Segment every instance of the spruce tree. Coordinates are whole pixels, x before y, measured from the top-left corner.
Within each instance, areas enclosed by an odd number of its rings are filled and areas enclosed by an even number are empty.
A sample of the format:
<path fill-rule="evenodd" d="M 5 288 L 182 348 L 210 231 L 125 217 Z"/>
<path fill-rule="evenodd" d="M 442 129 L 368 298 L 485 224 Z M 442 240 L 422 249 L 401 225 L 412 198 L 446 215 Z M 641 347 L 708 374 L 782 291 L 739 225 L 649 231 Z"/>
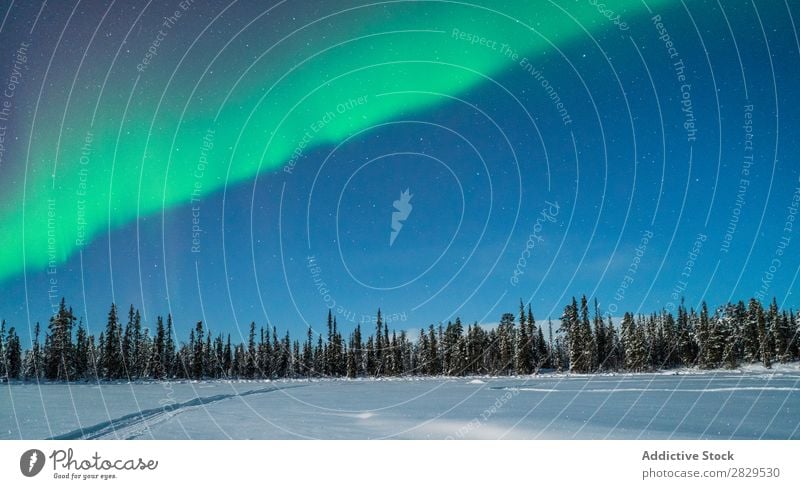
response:
<path fill-rule="evenodd" d="M 564 312 L 561 318 L 561 326 L 559 330 L 564 333 L 566 337 L 569 363 L 569 370 L 575 372 L 581 372 L 581 356 L 583 352 L 582 338 L 579 332 L 579 328 L 578 309 L 576 300 L 573 296 L 572 302 L 565 307 Z"/>
<path fill-rule="evenodd" d="M 708 314 L 707 306 L 704 301 L 701 306 L 701 311 L 695 332 L 695 336 L 698 347 L 698 356 L 697 360 L 699 368 L 707 369 L 715 367 L 712 356 L 714 350 L 717 346 L 715 343 L 715 339 L 712 335 L 711 327 Z"/>
<path fill-rule="evenodd" d="M 357 324 L 353 334 L 352 347 L 353 345 L 353 360 L 355 368 L 355 376 L 359 376 L 363 374 L 364 370 L 363 357 L 363 349 L 361 331 L 360 324 Z"/>
<path fill-rule="evenodd" d="M 679 346 L 676 323 L 673 315 L 668 312 L 663 312 L 663 319 L 664 344 L 665 348 L 664 363 L 663 365 L 668 368 L 671 368 L 679 364 L 679 360 L 678 354 L 679 350 Z"/>
<path fill-rule="evenodd" d="M 678 306 L 677 330 L 678 342 L 680 351 L 679 355 L 681 363 L 685 366 L 690 366 L 694 364 L 696 357 L 694 336 L 689 319 L 689 315 L 682 303 Z"/>
<path fill-rule="evenodd" d="M 192 355 L 192 378 L 199 380 L 203 378 L 205 374 L 205 367 L 204 362 L 205 358 L 204 353 L 204 333 L 202 321 L 197 321 L 193 337 L 194 341 L 192 346 L 193 350 Z M 246 368 L 247 375 L 249 373 L 249 362 Z"/>
<path fill-rule="evenodd" d="M 609 315 L 607 319 L 607 324 L 605 327 L 606 336 L 605 341 L 606 350 L 605 357 L 606 358 L 605 365 L 609 370 L 617 370 L 621 367 L 619 338 L 611 315 Z"/>
<path fill-rule="evenodd" d="M 514 365 L 514 338 L 515 334 L 514 327 L 514 315 L 510 313 L 504 313 L 501 317 L 497 330 L 497 334 L 499 343 L 499 352 L 500 356 L 497 371 L 503 374 L 509 374 Z"/>
<path fill-rule="evenodd" d="M 133 356 L 134 334 L 135 308 L 131 303 L 128 314 L 128 320 L 124 328 L 121 333 L 121 345 L 122 367 L 123 372 L 121 376 L 130 378 L 134 377 L 133 370 Z"/>
<path fill-rule="evenodd" d="M 46 340 L 45 357 L 45 374 L 48 379 L 64 381 L 69 380 L 72 374 L 70 370 L 73 364 L 72 357 L 73 352 L 72 335 L 72 329 L 75 319 L 71 309 L 67 308 L 64 297 L 62 298 L 57 313 L 51 317 Z"/>
<path fill-rule="evenodd" d="M 435 331 L 434 326 L 430 324 L 428 335 L 428 344 L 429 348 L 427 357 L 428 369 L 428 375 L 441 375 L 438 342 L 439 344 Z"/>
<path fill-rule="evenodd" d="M 561 366 L 557 367 L 556 364 L 554 355 L 555 351 L 554 337 L 553 334 L 552 319 L 548 318 L 548 363 L 549 368 L 554 368 L 560 372 Z"/>
<path fill-rule="evenodd" d="M 24 376 L 26 380 L 34 379 L 38 382 L 42 377 L 42 355 L 40 343 L 40 326 L 39 322 L 35 322 L 31 349 L 26 353 L 24 363 Z"/>
<path fill-rule="evenodd" d="M 790 325 L 789 315 L 784 311 L 779 317 L 776 325 L 773 331 L 773 342 L 775 346 L 775 355 L 777 360 L 781 363 L 786 363 L 791 361 L 792 357 L 791 349 L 792 337 L 793 336 Z"/>
<path fill-rule="evenodd" d="M 632 314 L 626 312 L 623 318 L 621 328 L 621 333 L 623 344 L 625 351 L 625 366 L 627 370 L 634 372 L 644 371 L 646 368 L 647 350 L 644 329 L 641 323 L 637 324 Z"/>
<path fill-rule="evenodd" d="M 164 350 L 164 354 L 162 360 L 164 368 L 165 374 L 169 379 L 176 375 L 176 346 L 173 338 L 174 332 L 174 328 L 171 313 L 167 315 L 166 336 Z"/>
<path fill-rule="evenodd" d="M 11 326 L 8 331 L 5 341 L 4 350 L 4 357 L 0 361 L 4 362 L 5 370 L 5 375 L 10 379 L 17 379 L 21 377 L 22 373 L 22 351 L 20 341 L 16 331 L 15 327 Z"/>
<path fill-rule="evenodd" d="M 6 358 L 8 377 L 12 379 L 20 379 L 22 372 L 22 350 L 20 340 L 16 333 L 16 329 L 13 326 L 9 328 L 8 337 L 8 341 L 6 347 Z"/>
<path fill-rule="evenodd" d="M 357 371 L 355 357 L 355 349 L 354 345 L 353 336 L 350 336 L 349 347 L 347 348 L 346 369 L 346 374 L 348 378 L 357 378 Z"/>
<path fill-rule="evenodd" d="M 164 355 L 165 353 L 165 330 L 162 316 L 158 316 L 157 321 L 156 332 L 152 350 L 150 363 L 151 367 L 151 376 L 156 379 L 161 379 L 165 377 Z"/>
<path fill-rule="evenodd" d="M 73 376 L 76 379 L 83 379 L 89 377 L 90 373 L 90 348 L 88 335 L 82 321 L 79 322 L 76 334 L 75 349 L 73 360 L 74 361 Z"/>
<path fill-rule="evenodd" d="M 141 315 L 138 309 L 135 312 L 133 320 L 131 354 L 131 369 L 129 375 L 134 378 L 139 378 L 143 375 L 146 361 L 144 355 L 144 348 L 146 348 L 146 337 L 142 330 Z"/>
<path fill-rule="evenodd" d="M 580 365 L 580 371 L 586 373 L 590 372 L 594 370 L 597 362 L 597 356 L 592 333 L 588 309 L 588 302 L 586 297 L 582 295 L 580 313 L 580 321 L 579 330 L 581 353 L 579 357 Z"/>
<path fill-rule="evenodd" d="M 757 362 L 761 360 L 761 340 L 762 330 L 765 329 L 762 305 L 755 299 L 751 299 L 749 303 L 744 328 L 743 341 L 745 360 L 749 363 Z"/>
<path fill-rule="evenodd" d="M 515 366 L 516 373 L 522 375 L 529 375 L 532 371 L 534 363 L 533 358 L 534 354 L 533 349 L 533 342 L 530 336 L 524 309 L 524 306 L 520 300 L 520 321 L 519 330 L 517 336 L 517 340 Z"/>
<path fill-rule="evenodd" d="M 780 316 L 776 300 L 774 296 L 766 314 L 766 329 L 764 337 L 765 344 L 763 350 L 769 358 L 771 362 L 775 360 L 780 360 L 782 353 L 786 348 L 781 330 L 780 320 Z"/>
<path fill-rule="evenodd" d="M 246 369 L 247 377 L 252 379 L 256 377 L 257 367 L 256 335 L 255 328 L 255 322 L 251 322 L 249 330 L 246 363 Z"/>
<path fill-rule="evenodd" d="M 594 302 L 594 313 L 593 317 L 594 335 L 594 344 L 596 351 L 596 365 L 598 369 L 603 370 L 607 368 L 607 365 L 609 353 L 606 342 L 607 338 L 606 326 L 599 310 L 598 300 L 595 297 Z"/>
<path fill-rule="evenodd" d="M 269 378 L 272 365 L 272 354 L 270 338 L 270 332 L 268 328 L 263 328 L 262 326 L 260 336 L 260 342 L 258 346 L 259 354 L 259 374 L 260 378 Z"/>
<path fill-rule="evenodd" d="M 748 314 L 748 332 L 746 340 L 747 347 L 752 361 L 760 360 L 766 368 L 771 368 L 772 352 L 770 347 L 771 343 L 767 329 L 767 320 L 763 307 L 759 301 L 755 299 L 751 299 Z"/>
<path fill-rule="evenodd" d="M 214 353 L 212 347 L 212 341 L 211 334 L 210 330 L 206 332 L 206 338 L 205 343 L 203 346 L 202 354 L 203 366 L 203 377 L 214 377 Z"/>
<path fill-rule="evenodd" d="M 383 331 L 383 323 L 380 307 L 377 312 L 376 321 L 376 331 L 375 336 L 373 357 L 374 365 L 374 375 L 379 376 L 382 374 L 383 366 L 383 341 L 382 337 Z"/>
<path fill-rule="evenodd" d="M 6 335 L 5 320 L 1 320 L 0 323 L 0 381 L 1 381 L 8 377 L 7 359 L 6 352 L 6 346 L 7 340 Z"/>
<path fill-rule="evenodd" d="M 742 355 L 741 336 L 741 327 L 743 323 L 742 316 L 740 314 L 740 304 L 736 305 L 729 305 L 725 307 L 724 312 L 720 316 L 719 328 L 723 338 L 722 360 L 722 364 L 725 368 L 732 369 L 737 368 Z"/>
<path fill-rule="evenodd" d="M 105 344 L 103 350 L 103 357 L 102 362 L 104 375 L 106 379 L 117 379 L 122 378 L 124 370 L 121 349 L 121 341 L 120 334 L 121 328 L 118 321 L 116 305 L 112 303 L 109 313 L 105 333 Z"/>
<path fill-rule="evenodd" d="M 302 363 L 302 374 L 308 377 L 312 376 L 314 374 L 313 367 L 313 331 L 310 325 L 307 327 L 306 341 L 303 346 Z"/>
<path fill-rule="evenodd" d="M 230 334 L 228 334 L 223 353 L 223 368 L 224 376 L 229 377 L 233 376 L 233 351 L 231 345 Z M 262 372 L 262 375 L 266 375 L 266 374 Z"/>

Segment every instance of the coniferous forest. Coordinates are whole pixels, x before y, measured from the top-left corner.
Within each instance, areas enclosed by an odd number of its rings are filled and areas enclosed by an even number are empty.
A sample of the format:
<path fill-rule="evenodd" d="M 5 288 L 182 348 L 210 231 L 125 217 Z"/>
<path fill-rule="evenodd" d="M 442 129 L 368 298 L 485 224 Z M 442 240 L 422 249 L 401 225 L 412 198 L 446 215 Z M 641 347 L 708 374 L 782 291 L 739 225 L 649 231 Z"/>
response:
<path fill-rule="evenodd" d="M 97 336 L 90 334 L 63 299 L 44 331 L 37 322 L 29 348 L 23 351 L 16 328 L 0 324 L 0 378 L 34 381 L 76 381 L 162 379 L 256 379 L 330 377 L 509 375 L 530 375 L 541 371 L 600 372 L 642 372 L 679 367 L 734 368 L 743 364 L 760 363 L 766 366 L 798 360 L 800 314 L 779 309 L 774 299 L 766 309 L 757 299 L 722 306 L 711 312 L 704 302 L 699 311 L 679 306 L 676 315 L 666 311 L 647 315 L 624 314 L 619 325 L 599 314 L 597 301 L 590 305 L 584 297 L 567 305 L 558 321 L 537 322 L 531 309 L 520 303 L 518 314 L 504 313 L 495 327 L 482 327 L 476 323 L 465 325 L 460 319 L 421 329 L 415 337 L 389 327 L 378 311 L 376 324 L 362 330 L 360 324 L 345 336 L 332 313 L 328 312 L 325 337 L 309 326 L 304 339 L 292 339 L 287 331 L 280 336 L 276 328 L 250 325 L 246 341 L 233 343 L 230 335 L 215 334 L 198 321 L 183 340 L 177 340 L 171 316 L 157 318 L 153 331 L 143 326 L 140 313 L 132 305 L 123 318 L 112 304 L 104 330 Z"/>

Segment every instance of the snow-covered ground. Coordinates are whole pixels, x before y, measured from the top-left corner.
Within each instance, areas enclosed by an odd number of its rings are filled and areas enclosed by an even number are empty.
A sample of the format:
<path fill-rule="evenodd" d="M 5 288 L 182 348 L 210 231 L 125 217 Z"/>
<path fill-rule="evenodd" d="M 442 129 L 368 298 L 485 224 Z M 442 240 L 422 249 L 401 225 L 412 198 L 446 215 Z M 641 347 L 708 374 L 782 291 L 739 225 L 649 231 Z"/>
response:
<path fill-rule="evenodd" d="M 307 381 L 197 382 L 110 384 L 0 384 L 0 438 L 178 439 L 193 438 L 275 439 L 296 438 L 354 439 L 396 438 L 443 439 L 549 438 L 694 439 L 701 438 L 800 439 L 800 372 L 795 365 L 767 371 L 757 367 L 710 373 L 689 371 L 636 375 L 604 375 L 582 376 L 548 375 L 533 377 L 328 380 Z"/>

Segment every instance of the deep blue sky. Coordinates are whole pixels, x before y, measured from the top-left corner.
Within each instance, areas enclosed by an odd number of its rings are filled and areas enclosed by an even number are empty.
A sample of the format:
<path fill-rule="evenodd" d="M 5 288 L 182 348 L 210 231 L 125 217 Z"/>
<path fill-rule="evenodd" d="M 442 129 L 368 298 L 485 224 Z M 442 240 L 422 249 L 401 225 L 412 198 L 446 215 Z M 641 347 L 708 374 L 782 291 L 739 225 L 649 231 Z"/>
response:
<path fill-rule="evenodd" d="M 291 175 L 277 170 L 204 199 L 202 252 L 191 254 L 190 205 L 147 217 L 94 241 L 59 270 L 60 291 L 95 332 L 102 328 L 110 301 L 142 307 L 148 325 L 171 310 L 180 331 L 202 319 L 215 331 L 244 332 L 250 321 L 298 332 L 308 324 L 321 326 L 328 307 L 341 307 L 340 322 L 348 330 L 381 307 L 395 329 L 412 329 L 460 316 L 468 322 L 495 323 L 504 311 L 516 311 L 519 299 L 531 303 L 538 318 L 557 317 L 570 296 L 584 294 L 599 298 L 602 309 L 618 317 L 623 310 L 645 312 L 672 307 L 674 290 L 691 305 L 747 299 L 759 293 L 787 307 L 796 307 L 800 228 L 786 229 L 794 198 L 800 199 L 798 112 L 800 57 L 794 19 L 800 14 L 797 5 L 763 2 L 725 2 L 725 17 L 716 2 L 689 2 L 662 15 L 685 63 L 697 133 L 689 142 L 676 73 L 649 17 L 637 18 L 629 37 L 610 24 L 592 38 L 567 44 L 535 61 L 563 101 L 572 122 L 566 127 L 540 83 L 521 67 L 511 64 L 497 81 L 518 99 L 489 82 L 454 100 L 368 130 L 335 148 L 328 146 L 303 154 Z M 46 321 L 50 313 L 46 272 L 30 270 L 1 284 L 0 316 L 26 334 L 30 321 Z M 12 53 L 30 27 L 39 7 L 14 6 L 3 28 L 0 73 L 9 72 Z M 393 245 L 389 246 L 393 203 L 408 188 L 413 209 Z M 64 27 L 55 10 L 32 35 L 43 53 Z M 753 161 L 747 176 L 742 174 L 746 120 L 753 130 Z M 38 93 L 46 63 L 33 63 L 24 90 Z M 541 226 L 525 267 L 517 265 L 538 219 Z M 559 204 L 554 222 L 540 218 L 549 202 Z M 314 11 L 298 3 L 292 7 L 297 16 L 314 16 Z M 119 29 L 127 29 L 134 18 L 119 14 Z M 639 247 L 641 262 L 634 274 L 628 273 Z M 9 152 L 0 174 L 17 164 Z M 63 90 L 54 76 L 44 90 Z M 693 249 L 698 251 L 695 262 L 684 268 Z M 777 251 L 782 241 L 788 243 L 783 256 Z M 744 193 L 740 192 L 741 178 L 749 180 Z M 738 215 L 734 234 L 725 236 Z M 323 281 L 328 297 L 314 284 Z M 30 117 L 31 107 L 15 109 Z M 651 234 L 643 252 L 641 238 Z M 94 28 L 88 21 L 74 29 Z"/>

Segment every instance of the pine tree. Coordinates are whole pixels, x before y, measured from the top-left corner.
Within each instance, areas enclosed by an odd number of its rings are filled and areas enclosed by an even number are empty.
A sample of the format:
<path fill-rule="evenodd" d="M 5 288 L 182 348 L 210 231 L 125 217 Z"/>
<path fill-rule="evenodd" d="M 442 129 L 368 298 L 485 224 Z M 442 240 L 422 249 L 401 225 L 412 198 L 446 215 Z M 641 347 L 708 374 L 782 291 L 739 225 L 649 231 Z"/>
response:
<path fill-rule="evenodd" d="M 333 327 L 334 335 L 334 370 L 336 376 L 343 376 L 346 370 L 343 339 L 340 331 L 339 331 L 336 317 L 334 317 Z"/>
<path fill-rule="evenodd" d="M 586 373 L 593 371 L 597 363 L 597 356 L 592 333 L 588 309 L 588 302 L 585 296 L 582 295 L 580 313 L 580 324 L 579 329 L 581 352 L 579 357 L 580 367 L 580 371 Z"/>
<path fill-rule="evenodd" d="M 173 338 L 174 330 L 171 314 L 167 314 L 166 335 L 164 350 L 164 354 L 162 360 L 164 367 L 165 375 L 169 378 L 176 376 L 176 346 Z"/>
<path fill-rule="evenodd" d="M 760 329 L 765 328 L 763 324 L 763 310 L 761 304 L 755 299 L 751 299 L 749 303 L 744 328 L 743 341 L 745 360 L 749 363 L 757 362 L 761 360 L 761 348 Z"/>
<path fill-rule="evenodd" d="M 262 326 L 260 334 L 260 341 L 258 346 L 259 356 L 259 376 L 262 378 L 269 378 L 272 367 L 272 359 L 273 355 L 271 347 L 270 332 L 268 328 L 263 328 Z"/>
<path fill-rule="evenodd" d="M 6 349 L 7 340 L 6 335 L 5 320 L 0 320 L 0 382 L 8 377 L 8 371 Z"/>
<path fill-rule="evenodd" d="M 623 344 L 625 351 L 625 366 L 627 370 L 634 372 L 644 371 L 646 368 L 647 350 L 643 325 L 636 323 L 632 314 L 626 312 L 623 318 L 621 328 L 621 333 Z"/>
<path fill-rule="evenodd" d="M 355 348 L 354 344 L 353 335 L 350 335 L 349 346 L 347 349 L 346 368 L 346 374 L 348 378 L 357 378 L 357 370 L 355 356 Z"/>
<path fill-rule="evenodd" d="M 12 325 L 8 331 L 5 341 L 3 357 L 0 361 L 4 364 L 5 370 L 5 375 L 10 379 L 17 379 L 21 377 L 22 371 L 22 353 L 20 341 L 15 329 Z"/>
<path fill-rule="evenodd" d="M 755 299 L 751 299 L 748 310 L 747 325 L 745 340 L 746 358 L 751 361 L 762 361 L 765 367 L 771 368 L 771 351 L 769 338 L 767 332 L 767 320 L 761 303 Z"/>
<path fill-rule="evenodd" d="M 609 315 L 607 319 L 607 325 L 605 328 L 606 335 L 605 342 L 606 349 L 605 358 L 605 367 L 610 370 L 617 370 L 621 367 L 619 338 L 611 316 Z"/>
<path fill-rule="evenodd" d="M 121 349 L 120 327 L 117 315 L 116 305 L 112 304 L 109 313 L 105 333 L 105 343 L 103 349 L 103 360 L 102 358 L 104 376 L 108 379 L 117 379 L 123 377 L 123 361 Z"/>
<path fill-rule="evenodd" d="M 205 344 L 203 345 L 202 354 L 203 376 L 206 377 L 213 377 L 214 365 L 214 356 L 212 346 L 211 332 L 207 330 Z"/>
<path fill-rule="evenodd" d="M 373 359 L 373 366 L 374 370 L 373 375 L 378 376 L 382 374 L 382 355 L 383 339 L 382 341 L 383 324 L 381 310 L 378 308 L 376 319 L 376 330 L 374 342 Z"/>
<path fill-rule="evenodd" d="M 31 349 L 26 353 L 24 364 L 24 376 L 26 380 L 34 379 L 38 382 L 42 377 L 42 355 L 40 343 L 40 325 L 37 321 L 35 325 Z"/>
<path fill-rule="evenodd" d="M 743 355 L 741 336 L 744 319 L 744 307 L 742 302 L 736 305 L 729 304 L 725 307 L 723 312 L 720 316 L 719 328 L 723 338 L 722 363 L 726 368 L 731 369 L 737 368 Z"/>
<path fill-rule="evenodd" d="M 143 356 L 146 343 L 142 330 L 141 315 L 138 309 L 134 313 L 132 332 L 132 342 L 130 346 L 131 350 L 131 358 L 129 375 L 133 378 L 138 378 L 143 376 L 145 360 Z"/>
<path fill-rule="evenodd" d="M 721 346 L 716 343 L 716 336 L 712 334 L 711 326 L 708 314 L 707 306 L 704 301 L 701 306 L 701 311 L 698 324 L 695 331 L 695 336 L 698 346 L 698 367 L 705 369 L 713 368 L 716 366 L 714 362 L 714 352 Z"/>
<path fill-rule="evenodd" d="M 16 333 L 16 330 L 12 325 L 6 334 L 5 319 L 0 322 L 0 380 L 19 378 L 22 373 L 22 355 L 20 343 Z"/>
<path fill-rule="evenodd" d="M 230 375 L 235 378 L 241 378 L 241 366 L 244 360 L 243 357 L 244 357 L 243 348 L 240 346 L 234 346 L 231 357 L 231 371 Z"/>
<path fill-rule="evenodd" d="M 290 338 L 288 330 L 287 330 L 282 343 L 282 351 L 280 368 L 281 370 L 280 377 L 287 377 L 291 375 L 292 367 L 292 347 Z"/>
<path fill-rule="evenodd" d="M 250 325 L 248 339 L 248 343 L 246 361 L 246 370 L 247 378 L 255 378 L 257 369 L 257 358 L 256 343 L 255 322 L 251 322 Z"/>
<path fill-rule="evenodd" d="M 439 355 L 438 340 L 435 331 L 434 326 L 430 324 L 428 335 L 428 344 L 429 348 L 427 357 L 428 375 L 441 375 Z"/>
<path fill-rule="evenodd" d="M 786 347 L 781 327 L 781 320 L 776 300 L 773 296 L 773 298 L 766 315 L 766 329 L 764 337 L 765 344 L 763 349 L 765 353 L 765 356 L 769 357 L 770 361 L 776 360 L 780 361 Z"/>
<path fill-rule="evenodd" d="M 555 368 L 559 373 L 564 365 L 556 364 L 555 353 L 555 347 L 554 340 L 552 323 L 552 319 L 548 317 L 548 342 L 549 358 L 548 363 L 551 368 Z"/>
<path fill-rule="evenodd" d="M 667 368 L 675 367 L 679 363 L 678 352 L 679 351 L 677 329 L 674 317 L 671 313 L 665 311 L 663 314 L 663 325 L 665 353 L 663 366 Z"/>
<path fill-rule="evenodd" d="M 497 334 L 499 343 L 499 364 L 495 369 L 503 374 L 509 374 L 514 366 L 514 338 L 515 334 L 514 327 L 514 323 L 515 319 L 513 314 L 509 313 L 504 313 L 501 317 L 497 330 Z"/>
<path fill-rule="evenodd" d="M 646 363 L 648 367 L 659 367 L 663 365 L 663 338 L 661 320 L 656 314 L 651 314 L 645 321 L 645 333 L 647 354 Z"/>
<path fill-rule="evenodd" d="M 204 333 L 202 321 L 197 321 L 193 337 L 194 341 L 192 345 L 193 350 L 192 357 L 192 378 L 198 380 L 203 378 L 205 374 L 204 355 L 204 346 L 203 341 L 204 337 Z"/>
<path fill-rule="evenodd" d="M 445 330 L 443 342 L 441 346 L 442 356 L 444 368 L 444 372 L 448 375 L 460 375 L 464 368 L 463 359 L 459 350 L 459 346 L 463 333 L 463 326 L 460 318 L 456 318 L 455 322 L 449 322 Z"/>
<path fill-rule="evenodd" d="M 387 375 L 394 376 L 398 374 L 398 367 L 396 362 L 397 358 L 396 356 L 397 342 L 396 334 L 392 330 L 391 340 L 387 332 L 386 336 L 387 340 L 387 350 L 385 354 L 386 362 L 386 371 Z"/>
<path fill-rule="evenodd" d="M 533 359 L 534 355 L 533 348 L 533 339 L 529 336 L 530 332 L 527 322 L 523 303 L 520 300 L 520 320 L 519 331 L 517 337 L 517 342 L 515 364 L 516 373 L 522 375 L 529 375 L 532 371 L 534 363 Z"/>
<path fill-rule="evenodd" d="M 791 344 L 793 339 L 793 335 L 791 330 L 789 316 L 786 312 L 782 313 L 777 321 L 777 324 L 773 331 L 773 342 L 775 346 L 775 355 L 777 360 L 781 363 L 786 363 L 792 360 Z"/>
<path fill-rule="evenodd" d="M 73 364 L 72 357 L 73 352 L 72 335 L 72 329 L 75 319 L 71 309 L 67 309 L 65 299 L 62 298 L 58 311 L 55 315 L 51 317 L 48 329 L 49 331 L 46 338 L 45 359 L 45 374 L 47 378 L 54 380 L 69 380 L 72 373 L 70 370 Z"/>
<path fill-rule="evenodd" d="M 678 318 L 677 323 L 678 335 L 677 333 L 680 353 L 679 355 L 681 363 L 685 366 L 690 366 L 694 364 L 696 357 L 694 334 L 691 328 L 692 325 L 689 319 L 689 315 L 681 302 L 678 309 Z"/>
<path fill-rule="evenodd" d="M 579 329 L 578 308 L 576 299 L 573 296 L 571 304 L 567 305 L 561 318 L 561 326 L 559 331 L 563 333 L 566 337 L 570 371 L 581 372 L 581 362 L 580 358 L 583 351 Z"/>
<path fill-rule="evenodd" d="M 599 310 L 598 300 L 595 297 L 594 302 L 594 314 L 593 319 L 594 333 L 594 343 L 596 351 L 596 361 L 595 363 L 598 369 L 603 370 L 607 368 L 608 355 L 609 355 L 608 349 L 606 344 L 607 338 L 606 326 Z"/>
<path fill-rule="evenodd" d="M 720 307 L 711 318 L 708 319 L 709 324 L 706 354 L 706 362 L 709 368 L 717 368 L 721 366 L 725 355 L 726 344 L 729 344 L 730 329 L 728 324 L 727 311 L 726 307 Z M 707 306 L 703 302 L 704 310 L 700 314 L 708 316 Z"/>
<path fill-rule="evenodd" d="M 134 376 L 132 371 L 133 367 L 134 324 L 135 318 L 135 310 L 133 305 L 131 304 L 129 309 L 127 322 L 121 333 L 122 377 L 133 378 Z"/>
<path fill-rule="evenodd" d="M 223 354 L 223 368 L 224 376 L 229 377 L 233 377 L 233 351 L 231 345 L 230 334 L 228 334 Z M 262 375 L 267 375 L 266 372 L 262 372 Z"/>
<path fill-rule="evenodd" d="M 302 361 L 302 374 L 308 377 L 312 376 L 314 374 L 313 365 L 313 331 L 310 325 L 307 329 L 306 341 L 303 346 Z"/>
<path fill-rule="evenodd" d="M 165 377 L 166 371 L 164 364 L 165 346 L 165 332 L 163 320 L 162 316 L 158 316 L 157 319 L 156 333 L 152 350 L 150 363 L 151 367 L 151 376 L 156 379 L 161 379 Z"/>
<path fill-rule="evenodd" d="M 76 336 L 74 358 L 73 356 L 74 368 L 73 377 L 76 379 L 88 378 L 90 374 L 90 346 L 87 332 L 82 322 L 80 322 L 77 329 Z"/>
<path fill-rule="evenodd" d="M 557 335 L 554 342 L 553 347 L 553 361 L 555 370 L 560 373 L 564 370 L 568 364 L 568 354 L 566 350 L 562 340 L 561 335 Z"/>
<path fill-rule="evenodd" d="M 280 377 L 279 371 L 281 362 L 281 346 L 276 327 L 273 324 L 271 336 L 272 344 L 270 351 L 270 365 L 269 374 L 270 378 Z M 324 364 L 321 363 L 318 367 L 320 372 L 323 372 Z M 320 334 L 319 343 L 320 350 L 322 346 L 322 338 Z M 322 358 L 319 359 L 322 363 Z"/>
<path fill-rule="evenodd" d="M 362 338 L 360 324 L 357 324 L 353 334 L 352 346 L 353 348 L 353 360 L 355 367 L 355 376 L 361 376 L 364 372 L 364 366 Z"/>

